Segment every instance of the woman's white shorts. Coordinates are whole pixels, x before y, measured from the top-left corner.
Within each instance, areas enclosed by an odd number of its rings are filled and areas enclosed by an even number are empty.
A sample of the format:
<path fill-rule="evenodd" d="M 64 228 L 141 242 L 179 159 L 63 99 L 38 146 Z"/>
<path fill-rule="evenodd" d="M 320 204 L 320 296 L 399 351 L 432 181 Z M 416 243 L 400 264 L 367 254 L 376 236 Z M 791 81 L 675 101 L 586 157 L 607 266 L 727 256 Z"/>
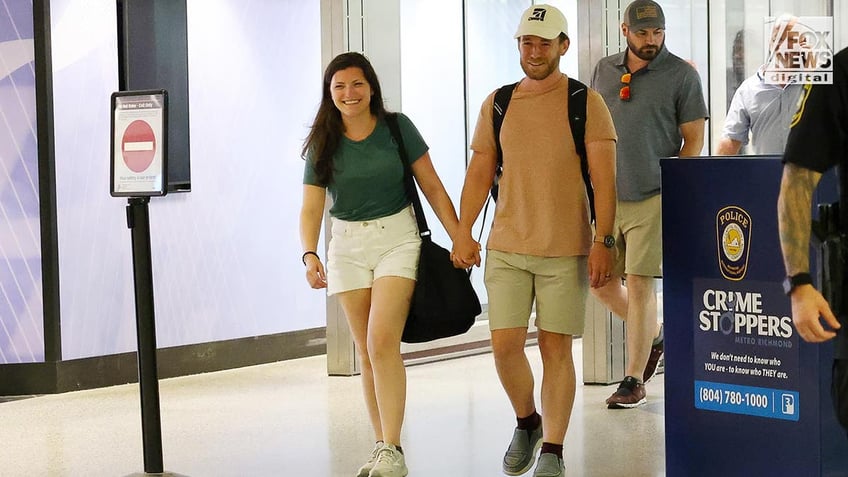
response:
<path fill-rule="evenodd" d="M 410 206 L 395 214 L 377 219 L 362 221 L 347 221 L 331 218 L 332 236 L 329 244 L 327 269 L 328 295 L 357 289 L 370 288 L 376 279 L 386 276 L 396 276 L 416 280 L 421 241 L 412 207 Z"/>

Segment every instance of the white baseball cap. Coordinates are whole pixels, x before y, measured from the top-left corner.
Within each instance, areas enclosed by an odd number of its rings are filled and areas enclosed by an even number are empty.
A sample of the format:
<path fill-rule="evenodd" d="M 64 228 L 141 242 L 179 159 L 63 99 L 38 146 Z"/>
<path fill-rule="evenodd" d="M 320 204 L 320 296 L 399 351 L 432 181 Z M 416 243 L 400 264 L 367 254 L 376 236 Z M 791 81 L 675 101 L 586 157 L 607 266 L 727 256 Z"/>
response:
<path fill-rule="evenodd" d="M 565 17 L 560 10 L 552 6 L 544 4 L 530 6 L 522 15 L 520 22 L 514 38 L 518 39 L 522 36 L 527 35 L 537 36 L 546 39 L 553 39 L 558 37 L 562 32 L 568 37 L 568 25 Z"/>

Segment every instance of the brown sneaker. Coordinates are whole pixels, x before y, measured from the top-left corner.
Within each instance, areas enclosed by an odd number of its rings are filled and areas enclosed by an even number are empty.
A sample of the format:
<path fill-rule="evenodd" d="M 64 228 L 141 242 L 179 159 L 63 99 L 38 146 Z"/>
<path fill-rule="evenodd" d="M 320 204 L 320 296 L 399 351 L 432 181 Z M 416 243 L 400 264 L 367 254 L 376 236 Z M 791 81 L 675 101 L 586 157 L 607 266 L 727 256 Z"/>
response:
<path fill-rule="evenodd" d="M 631 376 L 626 376 L 617 389 L 606 401 L 609 409 L 634 408 L 647 402 L 646 397 L 646 393 L 644 385 L 635 378 Z"/>
<path fill-rule="evenodd" d="M 642 383 L 647 383 L 651 378 L 655 376 L 658 366 L 664 352 L 664 344 L 663 331 L 661 326 L 660 339 L 658 343 L 652 345 L 650 355 L 643 373 Z"/>

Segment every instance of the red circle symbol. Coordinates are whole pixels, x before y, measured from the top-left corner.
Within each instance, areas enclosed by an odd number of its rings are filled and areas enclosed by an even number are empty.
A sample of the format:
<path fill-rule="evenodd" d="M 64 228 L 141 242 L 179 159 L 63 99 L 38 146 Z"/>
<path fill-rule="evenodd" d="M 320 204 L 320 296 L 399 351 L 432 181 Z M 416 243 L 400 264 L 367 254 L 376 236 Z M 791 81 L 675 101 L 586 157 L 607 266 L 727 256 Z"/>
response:
<path fill-rule="evenodd" d="M 154 133 L 148 122 L 141 120 L 135 120 L 125 129 L 122 139 L 122 155 L 125 163 L 129 169 L 136 173 L 140 173 L 147 169 L 153 161 L 156 149 L 156 142 Z"/>

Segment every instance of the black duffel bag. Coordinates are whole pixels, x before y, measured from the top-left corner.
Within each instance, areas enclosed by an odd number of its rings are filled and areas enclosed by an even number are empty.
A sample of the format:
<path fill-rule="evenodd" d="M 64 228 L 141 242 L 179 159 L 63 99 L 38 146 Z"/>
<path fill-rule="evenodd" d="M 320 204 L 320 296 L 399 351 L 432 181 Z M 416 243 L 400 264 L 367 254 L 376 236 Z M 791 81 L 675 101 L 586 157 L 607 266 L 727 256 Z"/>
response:
<path fill-rule="evenodd" d="M 448 250 L 433 242 L 423 211 L 395 114 L 390 114 L 385 117 L 390 130 L 398 146 L 399 154 L 404 166 L 404 180 L 408 196 L 412 202 L 422 241 L 415 288 L 412 299 L 410 310 L 402 336 L 402 341 L 408 343 L 420 343 L 462 334 L 468 331 L 481 311 L 479 299 L 470 281 L 470 272 L 453 266 Z"/>
<path fill-rule="evenodd" d="M 409 313 L 402 337 L 402 341 L 408 343 L 419 343 L 466 333 L 474 323 L 476 318 L 481 312 L 481 305 L 470 280 L 470 272 L 453 267 L 449 251 L 432 241 L 429 236 L 423 236 L 416 284 Z"/>

